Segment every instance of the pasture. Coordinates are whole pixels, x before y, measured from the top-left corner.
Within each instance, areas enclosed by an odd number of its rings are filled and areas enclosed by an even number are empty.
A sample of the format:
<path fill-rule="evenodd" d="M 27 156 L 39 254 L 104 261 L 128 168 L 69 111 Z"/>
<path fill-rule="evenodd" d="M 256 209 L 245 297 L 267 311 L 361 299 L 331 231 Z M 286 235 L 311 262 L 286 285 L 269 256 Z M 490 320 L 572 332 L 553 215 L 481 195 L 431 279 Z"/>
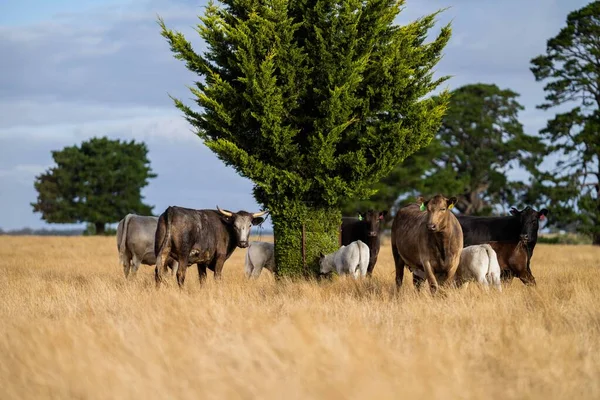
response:
<path fill-rule="evenodd" d="M 323 282 L 275 282 L 265 269 L 259 280 L 248 282 L 243 275 L 244 249 L 236 249 L 224 267 L 222 283 L 213 282 L 211 271 L 206 284 L 200 288 L 195 267 L 189 269 L 184 289 L 179 291 L 173 277 L 158 291 L 154 286 L 154 268 L 142 265 L 135 282 L 127 282 L 119 265 L 115 237 L 1 237 L 0 242 L 0 399 L 77 398 L 81 399 L 132 398 L 224 399 L 306 399 L 310 398 L 385 399 L 411 398 L 418 399 L 539 399 L 600 398 L 600 247 L 537 245 L 531 267 L 539 285 L 529 289 L 516 279 L 501 292 L 483 292 L 472 283 L 466 290 L 449 290 L 443 298 L 414 290 L 408 270 L 400 294 L 394 295 L 394 267 L 388 239 L 383 242 L 373 279 L 356 283 L 346 278 Z"/>

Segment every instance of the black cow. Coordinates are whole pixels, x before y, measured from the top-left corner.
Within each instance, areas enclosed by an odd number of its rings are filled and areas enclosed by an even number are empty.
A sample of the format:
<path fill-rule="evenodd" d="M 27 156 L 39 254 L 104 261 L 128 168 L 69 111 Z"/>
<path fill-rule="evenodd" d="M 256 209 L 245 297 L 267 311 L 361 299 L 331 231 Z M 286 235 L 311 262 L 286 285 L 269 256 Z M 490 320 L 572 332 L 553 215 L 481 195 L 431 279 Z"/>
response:
<path fill-rule="evenodd" d="M 170 206 L 159 218 L 156 232 L 155 243 L 156 266 L 155 275 L 157 287 L 161 283 L 163 274 L 167 272 L 165 261 L 170 257 L 177 261 L 179 265 L 176 275 L 179 286 L 183 285 L 188 264 L 197 264 L 199 276 L 201 282 L 206 278 L 206 267 L 214 271 L 215 279 L 220 279 L 224 262 L 228 259 L 236 247 L 244 248 L 248 247 L 248 239 L 252 225 L 260 224 L 264 220 L 261 216 L 268 212 L 250 213 L 242 210 L 235 213 L 225 210 L 221 210 L 217 205 L 217 210 L 199 210 Z"/>
<path fill-rule="evenodd" d="M 467 216 L 457 216 L 458 220 L 462 227 L 464 239 L 464 246 L 489 243 L 492 242 L 519 243 L 522 239 L 526 240 L 527 246 L 527 272 L 531 275 L 530 262 L 537 241 L 539 226 L 539 220 L 544 218 L 548 214 L 548 210 L 544 209 L 537 211 L 528 206 L 521 211 L 513 207 L 510 212 L 511 216 L 493 217 Z M 418 286 L 422 283 L 423 279 L 413 275 L 413 283 Z M 503 269 L 503 278 L 508 277 Z"/>
<path fill-rule="evenodd" d="M 380 240 L 381 230 L 385 216 L 387 215 L 387 211 L 382 211 L 378 213 L 369 209 L 366 213 L 359 214 L 360 218 L 350 217 L 342 217 L 342 245 L 348 245 L 356 240 L 360 240 L 369 246 L 370 256 L 367 272 L 367 276 L 371 276 L 372 272 L 377 261 L 381 242 Z"/>

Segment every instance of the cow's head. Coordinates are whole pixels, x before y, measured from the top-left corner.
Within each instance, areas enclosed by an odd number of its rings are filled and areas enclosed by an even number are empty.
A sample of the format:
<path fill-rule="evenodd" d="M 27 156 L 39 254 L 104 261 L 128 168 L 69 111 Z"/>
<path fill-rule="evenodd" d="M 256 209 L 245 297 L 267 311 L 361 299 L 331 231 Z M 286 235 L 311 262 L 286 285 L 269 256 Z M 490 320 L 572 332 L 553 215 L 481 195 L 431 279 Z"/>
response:
<path fill-rule="evenodd" d="M 437 195 L 429 200 L 426 200 L 422 197 L 418 197 L 417 202 L 420 206 L 421 211 L 427 212 L 427 223 L 426 225 L 428 230 L 434 232 L 439 232 L 444 230 L 446 226 L 448 216 L 457 201 L 456 197 L 447 198 L 441 195 Z"/>
<path fill-rule="evenodd" d="M 227 210 L 222 210 L 217 205 L 217 211 L 221 214 L 222 220 L 231 225 L 235 232 L 237 241 L 236 245 L 241 248 L 248 248 L 248 240 L 252 225 L 257 225 L 263 222 L 265 220 L 261 216 L 267 213 L 269 211 L 264 211 L 255 213 L 251 213 L 244 211 L 239 211 L 235 213 Z"/>
<path fill-rule="evenodd" d="M 387 215 L 387 211 L 377 212 L 373 210 L 369 210 L 365 213 L 359 213 L 359 220 L 363 221 L 368 226 L 368 230 L 367 235 L 370 237 L 374 237 L 378 236 L 380 231 L 380 227 L 383 225 L 385 216 Z"/>
<path fill-rule="evenodd" d="M 520 235 L 521 239 L 530 243 L 538 241 L 537 240 L 539 225 L 539 221 L 545 218 L 548 213 L 548 209 L 541 209 L 539 212 L 528 206 L 521 211 L 513 207 L 510 211 L 511 214 L 519 219 L 521 228 Z"/>

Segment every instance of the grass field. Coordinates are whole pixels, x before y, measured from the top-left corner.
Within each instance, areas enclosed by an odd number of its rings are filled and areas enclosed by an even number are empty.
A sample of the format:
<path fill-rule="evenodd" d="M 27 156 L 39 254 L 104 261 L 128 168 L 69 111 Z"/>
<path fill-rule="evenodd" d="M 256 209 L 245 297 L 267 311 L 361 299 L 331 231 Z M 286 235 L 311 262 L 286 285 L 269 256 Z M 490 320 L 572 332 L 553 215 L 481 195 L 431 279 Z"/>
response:
<path fill-rule="evenodd" d="M 195 268 L 189 269 L 184 291 L 178 290 L 174 282 L 156 291 L 153 280 L 153 267 L 142 266 L 135 282 L 126 282 L 119 264 L 114 237 L 0 237 L 0 399 L 169 399 L 307 399 L 311 398 L 386 399 L 600 399 L 600 249 L 589 246 L 560 246 L 538 245 L 531 265 L 539 286 L 529 289 L 516 280 L 501 293 L 480 291 L 474 284 L 465 290 L 450 290 L 445 297 L 432 297 L 427 291 L 415 292 L 408 271 L 400 294 L 394 295 L 392 258 L 389 244 L 384 244 L 372 281 L 356 283 L 343 278 L 327 282 L 276 283 L 266 270 L 258 281 L 247 282 L 242 272 L 245 250 L 237 249 L 225 265 L 223 282 L 215 283 L 209 270 L 209 281 L 200 288 Z"/>

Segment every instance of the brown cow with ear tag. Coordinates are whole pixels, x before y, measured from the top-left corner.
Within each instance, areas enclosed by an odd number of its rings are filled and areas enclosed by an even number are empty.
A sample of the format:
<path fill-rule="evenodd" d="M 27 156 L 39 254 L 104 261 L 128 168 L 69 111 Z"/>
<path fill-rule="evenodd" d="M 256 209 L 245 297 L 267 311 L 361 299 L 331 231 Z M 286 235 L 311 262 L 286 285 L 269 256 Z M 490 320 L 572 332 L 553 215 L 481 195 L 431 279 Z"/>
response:
<path fill-rule="evenodd" d="M 436 276 L 440 277 L 444 285 L 451 284 L 460 261 L 463 244 L 463 232 L 457 219 L 451 211 L 457 200 L 454 196 L 449 199 L 441 195 L 437 195 L 427 201 L 420 197 L 417 203 L 410 204 L 400 209 L 396 215 L 392 227 L 392 251 L 394 258 L 396 270 L 396 284 L 398 288 L 402 285 L 404 270 L 405 266 L 424 272 L 433 293 L 440 287 Z"/>

